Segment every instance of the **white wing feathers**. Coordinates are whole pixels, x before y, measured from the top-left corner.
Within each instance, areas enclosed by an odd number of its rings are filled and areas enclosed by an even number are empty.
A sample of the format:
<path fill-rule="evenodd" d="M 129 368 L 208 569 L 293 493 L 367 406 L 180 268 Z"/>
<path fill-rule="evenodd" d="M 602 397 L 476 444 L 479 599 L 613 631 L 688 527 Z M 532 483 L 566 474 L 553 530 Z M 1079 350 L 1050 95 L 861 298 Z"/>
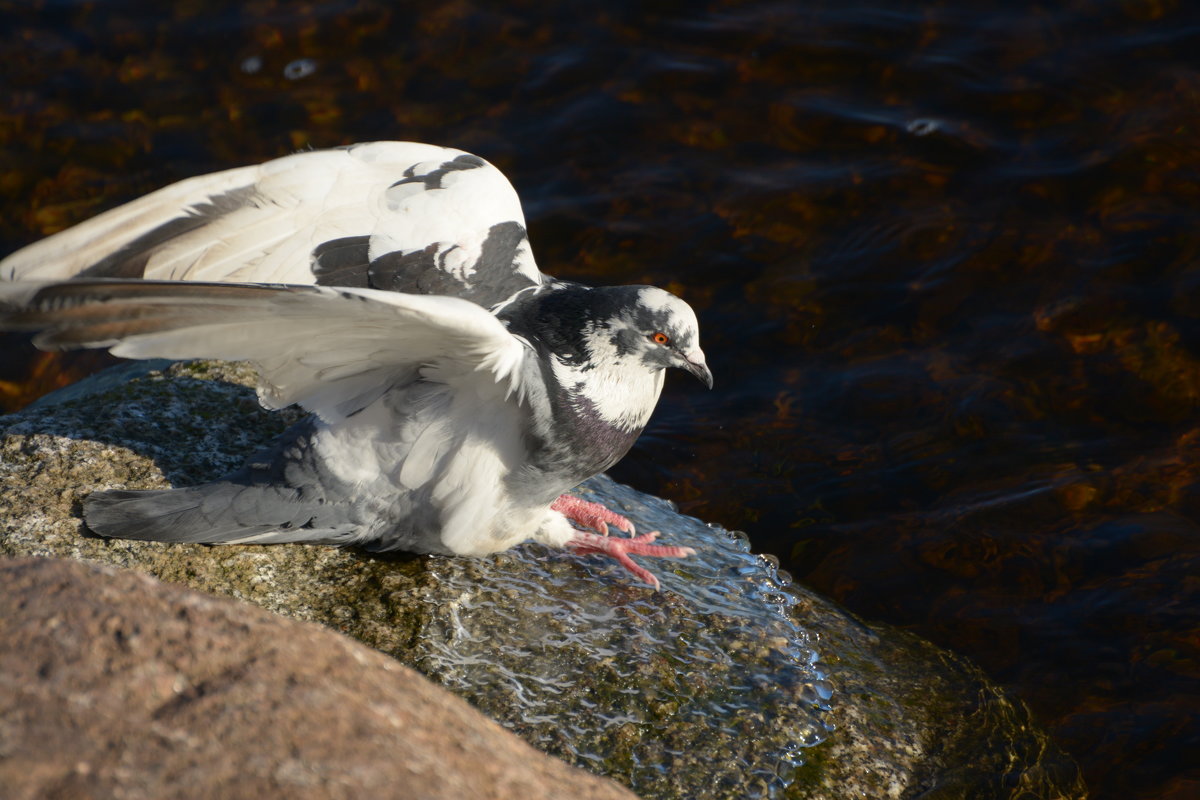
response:
<path fill-rule="evenodd" d="M 525 224 L 518 195 L 503 174 L 492 165 L 458 150 L 419 143 L 374 142 L 341 149 L 303 152 L 255 165 L 187 179 L 154 192 L 17 251 L 0 262 L 0 280 L 22 281 L 63 279 L 77 276 L 304 284 L 313 283 L 312 256 L 318 246 L 347 237 L 369 237 L 371 260 L 390 253 L 412 253 L 436 244 L 453 259 L 472 264 L 493 225 L 506 222 Z M 516 256 L 512 268 L 537 284 L 541 277 L 527 249 Z M 446 163 L 467 158 L 475 168 L 445 170 Z"/>
<path fill-rule="evenodd" d="M 0 283 L 0 326 L 13 329 L 40 330 L 34 342 L 44 349 L 107 347 L 115 355 L 130 358 L 205 358 L 253 361 L 260 369 L 259 395 L 265 406 L 278 408 L 295 402 L 331 422 L 360 410 L 392 386 L 420 377 L 441 382 L 478 377 L 524 399 L 523 366 L 532 351 L 488 311 L 469 301 L 447 296 L 412 295 L 367 289 L 184 282 L 79 280 L 61 283 Z"/>

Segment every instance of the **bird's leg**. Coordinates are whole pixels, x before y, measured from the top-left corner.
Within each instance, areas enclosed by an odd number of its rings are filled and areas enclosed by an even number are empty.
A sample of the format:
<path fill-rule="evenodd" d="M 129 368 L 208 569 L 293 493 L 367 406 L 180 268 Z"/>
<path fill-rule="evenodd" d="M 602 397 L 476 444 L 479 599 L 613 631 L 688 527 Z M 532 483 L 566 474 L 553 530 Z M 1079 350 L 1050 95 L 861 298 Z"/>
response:
<path fill-rule="evenodd" d="M 565 493 L 557 498 L 550 508 L 561 513 L 569 519 L 583 526 L 597 531 L 607 537 L 609 523 L 624 532 L 632 535 L 636 532 L 633 523 L 625 517 L 615 513 L 602 504 L 583 500 Z"/>
<path fill-rule="evenodd" d="M 694 554 L 694 548 L 653 544 L 658 535 L 658 531 L 636 536 L 634 524 L 625 517 L 615 513 L 602 504 L 583 500 L 564 493 L 551 505 L 552 509 L 561 513 L 569 519 L 598 533 L 578 531 L 565 545 L 580 554 L 600 554 L 610 556 L 641 580 L 658 590 L 661 586 L 656 576 L 633 561 L 629 555 L 683 558 Z M 609 523 L 630 536 L 626 537 L 609 537 L 608 532 Z"/>
<path fill-rule="evenodd" d="M 695 550 L 689 547 L 671 546 L 653 544 L 659 533 L 656 531 L 627 538 L 619 537 L 611 537 L 593 533 L 579 532 L 565 544 L 580 554 L 604 554 L 616 559 L 619 563 L 641 580 L 649 584 L 657 591 L 660 587 L 659 581 L 654 574 L 638 565 L 630 558 L 630 554 L 657 557 L 670 557 L 683 558 L 694 554 Z"/>

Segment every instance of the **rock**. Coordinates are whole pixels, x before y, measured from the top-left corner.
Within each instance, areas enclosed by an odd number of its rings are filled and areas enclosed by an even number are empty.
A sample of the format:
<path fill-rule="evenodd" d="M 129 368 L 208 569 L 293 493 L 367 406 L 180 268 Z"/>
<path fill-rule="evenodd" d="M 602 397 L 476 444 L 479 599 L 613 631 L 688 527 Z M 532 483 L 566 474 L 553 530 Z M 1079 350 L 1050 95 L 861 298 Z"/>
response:
<path fill-rule="evenodd" d="M 6 798 L 90 797 L 159 798 L 286 797 L 290 798 L 409 797 L 430 798 L 634 798 L 628 790 L 539 753 L 477 711 L 386 656 L 320 626 L 289 620 L 232 600 L 208 596 L 129 571 L 54 559 L 0 560 L 0 671 L 6 686 L 0 697 L 0 780 Z"/>
<path fill-rule="evenodd" d="M 418 669 L 541 749 L 619 781 L 646 797 L 806 797 L 1083 797 L 1076 767 L 1044 738 L 1022 705 L 1011 703 L 967 663 L 912 637 L 861 622 L 826 600 L 792 584 L 741 537 L 677 514 L 670 505 L 599 478 L 584 488 L 626 512 L 642 530 L 662 529 L 664 541 L 697 547 L 696 558 L 655 564 L 666 591 L 654 594 L 609 562 L 528 546 L 485 559 L 400 556 L 382 557 L 324 546 L 214 547 L 99 540 L 81 534 L 78 500 L 97 487 L 145 488 L 207 481 L 234 467 L 297 416 L 262 412 L 245 383 L 252 374 L 236 365 L 182 364 L 89 397 L 85 391 L 0 420 L 0 553 L 43 555 L 120 565 L 209 592 L 240 598 L 286 616 L 320 622 Z"/>

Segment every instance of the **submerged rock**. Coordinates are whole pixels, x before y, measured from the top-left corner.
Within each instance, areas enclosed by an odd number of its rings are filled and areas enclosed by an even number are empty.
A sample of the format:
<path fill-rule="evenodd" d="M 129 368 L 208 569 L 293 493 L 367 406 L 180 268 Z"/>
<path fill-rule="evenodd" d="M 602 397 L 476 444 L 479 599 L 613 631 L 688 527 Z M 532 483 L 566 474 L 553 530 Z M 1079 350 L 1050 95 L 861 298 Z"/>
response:
<path fill-rule="evenodd" d="M 297 416 L 263 412 L 246 384 L 253 374 L 238 365 L 180 364 L 90 397 L 83 393 L 0 419 L 0 551 L 12 555 L 53 555 L 124 566 L 213 593 L 233 596 L 291 617 L 320 622 L 415 667 L 544 751 L 626 784 L 645 797 L 910 797 L 1083 797 L 1076 769 L 1033 726 L 1024 707 L 1005 700 L 974 668 L 918 640 L 864 624 L 823 599 L 792 585 L 770 560 L 752 555 L 745 538 L 677 514 L 671 506 L 600 477 L 583 488 L 630 515 L 640 530 L 662 529 L 664 542 L 695 546 L 695 558 L 654 564 L 665 589 L 659 594 L 635 583 L 616 564 L 529 545 L 486 559 L 372 555 L 322 546 L 200 546 L 99 540 L 81 534 L 78 501 L 95 488 L 147 488 L 207 481 L 233 468 Z"/>

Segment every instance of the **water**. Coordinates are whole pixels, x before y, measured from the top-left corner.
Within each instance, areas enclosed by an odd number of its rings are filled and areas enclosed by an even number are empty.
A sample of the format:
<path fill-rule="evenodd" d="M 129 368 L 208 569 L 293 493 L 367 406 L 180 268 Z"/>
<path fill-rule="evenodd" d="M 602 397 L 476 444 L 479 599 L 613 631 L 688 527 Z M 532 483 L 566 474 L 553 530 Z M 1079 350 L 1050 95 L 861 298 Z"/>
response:
<path fill-rule="evenodd" d="M 670 530 L 672 542 L 697 549 L 695 557 L 654 565 L 666 590 L 661 593 L 623 593 L 619 601 L 598 590 L 592 565 L 582 576 L 571 558 L 548 557 L 544 548 L 522 548 L 494 559 L 434 559 L 431 565 L 435 615 L 399 656 L 542 749 L 578 765 L 603 764 L 602 772 L 647 797 L 775 797 L 793 781 L 795 768 L 805 762 L 805 748 L 822 743 L 832 730 L 825 717 L 833 692 L 809 633 L 796 625 L 789 614 L 797 599 L 786 590 L 791 580 L 772 559 L 751 554 L 747 539 L 678 516 L 671 505 L 602 478 L 589 483 L 588 497 L 634 516 L 644 530 Z M 563 713 L 564 696 L 579 697 L 587 716 L 576 723 Z M 623 568 L 600 560 L 595 568 L 621 573 Z"/>
<path fill-rule="evenodd" d="M 533 3 L 393 4 L 349 1 L 283 8 L 270 3 L 178 4 L 161 11 L 130 3 L 0 4 L 0 242 L 6 250 L 174 179 L 313 146 L 389 137 L 463 146 L 502 166 L 525 198 L 534 248 L 544 271 L 595 283 L 651 282 L 677 290 L 698 308 L 717 389 L 705 394 L 688 381 L 672 381 L 651 429 L 614 475 L 750 537 L 799 579 L 867 616 L 899 624 L 971 657 L 1032 706 L 1062 745 L 1079 759 L 1096 797 L 1175 798 L 1200 794 L 1196 576 L 1200 566 L 1197 399 L 1200 395 L 1200 238 L 1197 220 L 1200 11 L 1176 0 L 1070 3 L 593 3 L 552 9 Z M 12 404 L 59 381 L 61 362 L 30 364 L 29 350 L 0 367 Z"/>

